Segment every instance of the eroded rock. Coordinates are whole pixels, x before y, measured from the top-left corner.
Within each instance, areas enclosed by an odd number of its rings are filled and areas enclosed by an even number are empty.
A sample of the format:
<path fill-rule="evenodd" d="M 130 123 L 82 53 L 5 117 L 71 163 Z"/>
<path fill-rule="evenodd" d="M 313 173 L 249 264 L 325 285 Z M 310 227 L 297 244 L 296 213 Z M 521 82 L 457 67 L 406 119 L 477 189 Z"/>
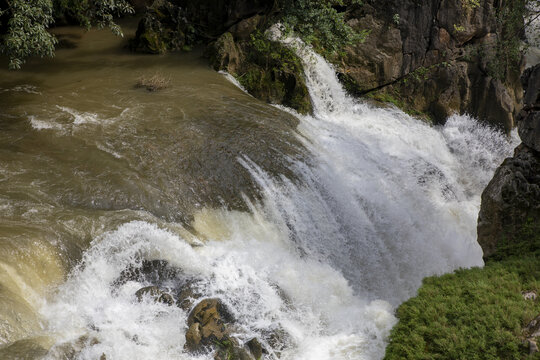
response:
<path fill-rule="evenodd" d="M 216 342 L 224 341 L 229 339 L 228 333 L 226 327 L 226 323 L 231 321 L 232 317 L 225 307 L 219 299 L 204 299 L 196 305 L 194 309 L 190 313 L 188 319 L 188 331 L 186 334 L 186 348 L 191 351 L 200 351 L 206 346 L 212 345 Z"/>
<path fill-rule="evenodd" d="M 145 296 L 148 296 L 154 299 L 155 302 L 163 303 L 169 305 L 173 305 L 174 301 L 173 297 L 169 294 L 163 291 L 156 286 L 150 286 L 139 289 L 135 294 L 138 300 L 138 301 L 142 301 Z"/>

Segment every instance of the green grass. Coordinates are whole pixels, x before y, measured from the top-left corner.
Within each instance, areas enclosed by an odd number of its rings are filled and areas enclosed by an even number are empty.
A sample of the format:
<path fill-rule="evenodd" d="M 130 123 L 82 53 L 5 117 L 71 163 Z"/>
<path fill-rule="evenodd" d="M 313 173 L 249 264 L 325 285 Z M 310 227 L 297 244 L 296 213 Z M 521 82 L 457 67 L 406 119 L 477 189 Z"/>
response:
<path fill-rule="evenodd" d="M 497 260 L 488 260 L 485 267 L 458 271 L 443 276 L 426 278 L 416 297 L 409 300 L 400 306 L 397 311 L 399 322 L 392 331 L 385 358 L 386 360 L 403 359 L 446 359 L 450 360 L 501 359 L 540 359 L 540 352 L 530 357 L 528 345 L 523 344 L 524 335 L 521 329 L 540 313 L 540 300 L 525 300 L 521 293 L 525 291 L 535 291 L 540 295 L 540 250 L 536 249 L 531 252 L 512 253 Z M 540 234 L 529 234 L 524 227 L 523 233 L 530 236 L 526 240 L 537 244 Z"/>

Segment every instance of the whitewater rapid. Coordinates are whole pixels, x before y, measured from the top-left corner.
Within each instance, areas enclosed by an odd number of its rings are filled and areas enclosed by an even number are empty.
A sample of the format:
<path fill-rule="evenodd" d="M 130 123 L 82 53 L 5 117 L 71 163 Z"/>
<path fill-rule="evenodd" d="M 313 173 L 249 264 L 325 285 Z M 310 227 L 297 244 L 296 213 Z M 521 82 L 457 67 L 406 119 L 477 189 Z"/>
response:
<path fill-rule="evenodd" d="M 160 225 L 159 220 L 130 222 L 95 239 L 79 265 L 41 308 L 47 331 L 54 335 L 56 343 L 47 358 L 59 359 L 67 347 L 74 348 L 77 359 L 95 359 L 104 354 L 110 359 L 213 359 L 212 354 L 195 356 L 184 352 L 187 313 L 179 308 L 149 301 L 137 302 L 134 293 L 146 284 L 133 281 L 112 287 L 122 270 L 139 259 L 163 259 L 182 269 L 184 278 L 195 279 L 204 296 L 221 298 L 239 322 L 236 334 L 241 343 L 257 336 L 270 351 L 266 358 L 278 359 L 277 349 L 272 349 L 265 334 L 275 330 L 285 331 L 286 342 L 279 359 L 381 359 L 384 354 L 385 342 L 396 319 L 393 314 L 397 305 L 414 294 L 424 277 L 451 271 L 456 268 L 482 265 L 482 251 L 476 241 L 476 223 L 481 193 L 496 168 L 517 144 L 500 133 L 480 124 L 468 116 L 452 116 L 444 126 L 433 127 L 394 108 L 377 108 L 349 97 L 338 82 L 333 68 L 307 47 L 295 46 L 304 63 L 307 83 L 314 106 L 314 114 L 306 116 L 295 114 L 300 122 L 296 135 L 311 154 L 308 161 L 289 159 L 289 166 L 298 175 L 296 180 L 268 174 L 246 155 L 237 160 L 250 171 L 260 189 L 262 201 L 254 203 L 246 199 L 250 213 L 206 208 L 197 213 L 189 231 L 176 224 Z"/>

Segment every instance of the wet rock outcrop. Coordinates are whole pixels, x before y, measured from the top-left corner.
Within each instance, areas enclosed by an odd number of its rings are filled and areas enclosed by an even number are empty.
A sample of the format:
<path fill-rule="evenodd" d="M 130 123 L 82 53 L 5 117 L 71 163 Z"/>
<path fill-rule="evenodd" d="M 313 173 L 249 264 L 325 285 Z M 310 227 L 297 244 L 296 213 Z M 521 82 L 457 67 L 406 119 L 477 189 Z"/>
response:
<path fill-rule="evenodd" d="M 225 70 L 238 79 L 241 84 L 249 93 L 258 98 L 269 103 L 283 104 L 304 114 L 312 111 L 312 104 L 305 81 L 301 61 L 293 51 L 276 41 L 268 40 L 261 32 L 253 33 L 249 39 L 241 39 L 248 33 L 249 23 L 257 23 L 258 19 L 247 19 L 245 25 L 238 24 L 237 28 L 241 28 L 240 33 L 235 36 L 229 32 L 224 34 L 214 42 L 209 45 L 207 53 L 213 67 L 217 70 Z"/>
<path fill-rule="evenodd" d="M 362 6 L 352 6 L 347 13 L 349 24 L 358 30 L 367 29 L 371 31 L 365 42 L 348 48 L 345 56 L 337 61 L 340 76 L 350 91 L 359 95 L 368 94 L 376 99 L 393 102 L 411 113 L 422 114 L 441 124 L 451 113 L 468 113 L 508 131 L 515 126 L 515 117 L 519 111 L 522 91 L 519 79 L 520 73 L 520 64 L 504 70 L 499 79 L 491 75 L 489 59 L 494 55 L 489 53 L 504 30 L 497 20 L 497 9 L 501 7 L 500 0 L 481 0 L 479 6 L 466 6 L 466 1 L 442 0 L 421 2 L 413 0 L 397 1 L 368 1 Z"/>
<path fill-rule="evenodd" d="M 540 136 L 540 127 L 538 121 L 540 114 L 540 88 L 538 84 L 540 80 L 540 64 L 525 73 L 522 81 L 527 87 L 525 97 L 524 109 L 519 113 L 519 132 L 523 142 L 516 150 L 513 157 L 505 160 L 498 169 L 482 195 L 482 201 L 478 224 L 478 240 L 484 252 L 484 258 L 500 258 L 510 254 L 531 253 L 537 251 L 540 247 L 536 240 L 540 229 L 540 150 L 538 140 Z"/>

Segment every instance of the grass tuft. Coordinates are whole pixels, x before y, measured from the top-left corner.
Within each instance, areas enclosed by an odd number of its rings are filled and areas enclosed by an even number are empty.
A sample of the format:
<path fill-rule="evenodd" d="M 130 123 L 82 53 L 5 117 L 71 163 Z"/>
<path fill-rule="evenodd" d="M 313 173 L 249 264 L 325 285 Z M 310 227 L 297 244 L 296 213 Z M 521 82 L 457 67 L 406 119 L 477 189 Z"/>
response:
<path fill-rule="evenodd" d="M 147 76 L 143 75 L 137 79 L 136 88 L 144 88 L 149 91 L 156 91 L 164 89 L 168 87 L 170 83 L 170 79 L 163 76 L 163 75 L 157 73 L 151 76 Z"/>

